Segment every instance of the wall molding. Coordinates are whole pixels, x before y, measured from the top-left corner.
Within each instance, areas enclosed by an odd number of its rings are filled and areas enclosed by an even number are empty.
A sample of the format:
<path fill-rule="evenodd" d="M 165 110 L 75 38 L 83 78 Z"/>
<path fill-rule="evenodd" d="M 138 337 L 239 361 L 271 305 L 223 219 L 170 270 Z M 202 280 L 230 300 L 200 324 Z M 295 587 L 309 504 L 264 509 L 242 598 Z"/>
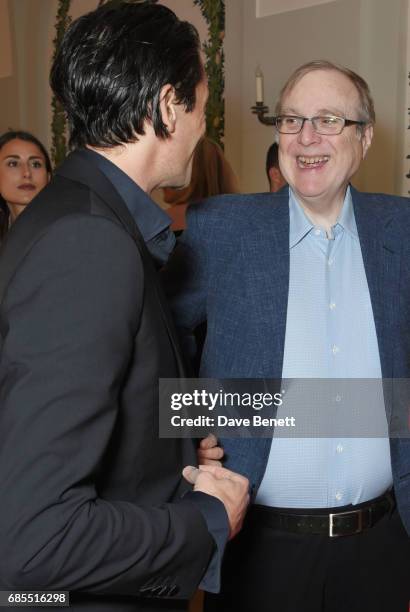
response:
<path fill-rule="evenodd" d="M 309 8 L 319 5 L 335 2 L 337 0 L 256 0 L 256 18 L 262 18 L 287 12 Z"/>

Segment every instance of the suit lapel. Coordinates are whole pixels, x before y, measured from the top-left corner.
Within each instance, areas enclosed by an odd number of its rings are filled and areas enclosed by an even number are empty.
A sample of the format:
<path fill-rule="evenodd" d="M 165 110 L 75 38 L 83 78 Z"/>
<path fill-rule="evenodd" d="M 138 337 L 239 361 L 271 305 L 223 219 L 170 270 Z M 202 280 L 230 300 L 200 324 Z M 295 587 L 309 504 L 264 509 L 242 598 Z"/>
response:
<path fill-rule="evenodd" d="M 249 283 L 252 291 L 252 285 L 258 292 L 254 299 L 255 317 L 259 330 L 260 345 L 259 354 L 260 365 L 256 374 L 260 377 L 275 378 L 281 378 L 285 337 L 289 282 L 289 217 L 288 192 L 286 188 L 280 195 L 270 196 L 265 207 L 257 209 L 260 216 L 253 219 L 258 228 L 245 236 L 243 240 L 243 256 L 246 263 L 245 269 L 251 276 Z"/>
<path fill-rule="evenodd" d="M 400 255 L 395 243 L 393 215 L 394 211 L 393 205 L 380 200 L 377 195 L 361 194 L 352 188 L 352 194 L 355 216 L 372 306 L 379 349 L 382 373 L 383 378 L 393 378 L 393 352 L 394 326 L 398 318 L 398 301 L 391 297 L 399 295 L 400 269 Z"/>
<path fill-rule="evenodd" d="M 90 162 L 86 153 L 80 150 L 72 153 L 56 173 L 72 180 L 84 184 L 97 194 L 100 199 L 104 201 L 136 243 L 143 261 L 146 278 L 154 288 L 158 306 L 173 348 L 180 376 L 185 376 L 186 371 L 174 326 L 165 297 L 163 293 L 153 261 L 148 251 L 144 240 L 135 221 L 124 202 L 112 184 L 107 178 L 95 165 Z"/>

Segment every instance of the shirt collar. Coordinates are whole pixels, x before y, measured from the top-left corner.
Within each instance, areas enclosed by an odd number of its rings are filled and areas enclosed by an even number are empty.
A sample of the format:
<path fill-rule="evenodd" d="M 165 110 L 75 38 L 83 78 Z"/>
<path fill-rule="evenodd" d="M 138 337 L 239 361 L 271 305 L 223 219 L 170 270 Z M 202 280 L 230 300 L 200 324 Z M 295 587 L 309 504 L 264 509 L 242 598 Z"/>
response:
<path fill-rule="evenodd" d="M 289 244 L 290 249 L 300 242 L 314 227 L 311 221 L 309 220 L 291 188 L 289 188 L 289 207 L 290 221 Z M 338 225 L 355 237 L 358 237 L 357 228 L 354 215 L 353 204 L 350 187 L 348 185 L 346 192 L 343 206 L 338 219 L 335 225 Z"/>
<path fill-rule="evenodd" d="M 134 181 L 116 165 L 98 153 L 86 148 L 87 153 L 91 156 L 98 167 L 109 180 L 122 198 L 133 217 L 143 237 L 145 242 L 150 240 L 168 228 L 172 222 L 170 218 L 138 185 L 135 181 Z"/>
<path fill-rule="evenodd" d="M 353 203 L 350 186 L 348 186 L 346 192 L 344 203 L 340 214 L 337 222 L 341 227 L 347 231 L 354 237 L 358 238 L 358 234 L 353 207 Z"/>
<path fill-rule="evenodd" d="M 292 248 L 297 244 L 310 232 L 313 227 L 313 225 L 304 212 L 302 207 L 297 200 L 291 188 L 289 188 L 289 206 L 290 222 L 289 243 L 289 247 Z"/>

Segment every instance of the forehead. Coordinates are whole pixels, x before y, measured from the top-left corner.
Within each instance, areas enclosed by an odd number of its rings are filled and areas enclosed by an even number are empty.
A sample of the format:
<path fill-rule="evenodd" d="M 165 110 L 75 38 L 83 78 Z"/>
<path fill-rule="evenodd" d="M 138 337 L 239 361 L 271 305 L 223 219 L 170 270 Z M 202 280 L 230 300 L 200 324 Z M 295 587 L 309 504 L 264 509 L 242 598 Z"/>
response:
<path fill-rule="evenodd" d="M 0 151 L 0 154 L 2 158 L 9 156 L 30 157 L 39 157 L 44 158 L 43 154 L 37 145 L 31 142 L 18 139 L 14 139 L 3 145 Z"/>
<path fill-rule="evenodd" d="M 290 110 L 311 115 L 327 110 L 333 112 L 349 113 L 356 112 L 359 106 L 360 101 L 358 92 L 352 81 L 346 75 L 334 70 L 316 70 L 308 73 L 303 76 L 283 98 L 282 103 L 282 110 Z"/>

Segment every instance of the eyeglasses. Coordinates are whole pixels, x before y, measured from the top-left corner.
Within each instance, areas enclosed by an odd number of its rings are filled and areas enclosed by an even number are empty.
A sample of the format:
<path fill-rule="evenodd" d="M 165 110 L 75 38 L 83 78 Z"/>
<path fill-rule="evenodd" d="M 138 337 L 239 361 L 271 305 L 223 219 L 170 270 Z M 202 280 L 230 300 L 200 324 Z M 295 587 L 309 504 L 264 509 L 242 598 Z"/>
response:
<path fill-rule="evenodd" d="M 345 126 L 354 125 L 366 125 L 366 122 L 362 121 L 357 121 L 331 115 L 325 116 L 318 116 L 310 118 L 290 115 L 280 115 L 275 118 L 275 125 L 279 133 L 286 134 L 296 134 L 302 131 L 305 121 L 310 121 L 316 133 L 324 135 L 337 135 L 341 133 Z"/>

